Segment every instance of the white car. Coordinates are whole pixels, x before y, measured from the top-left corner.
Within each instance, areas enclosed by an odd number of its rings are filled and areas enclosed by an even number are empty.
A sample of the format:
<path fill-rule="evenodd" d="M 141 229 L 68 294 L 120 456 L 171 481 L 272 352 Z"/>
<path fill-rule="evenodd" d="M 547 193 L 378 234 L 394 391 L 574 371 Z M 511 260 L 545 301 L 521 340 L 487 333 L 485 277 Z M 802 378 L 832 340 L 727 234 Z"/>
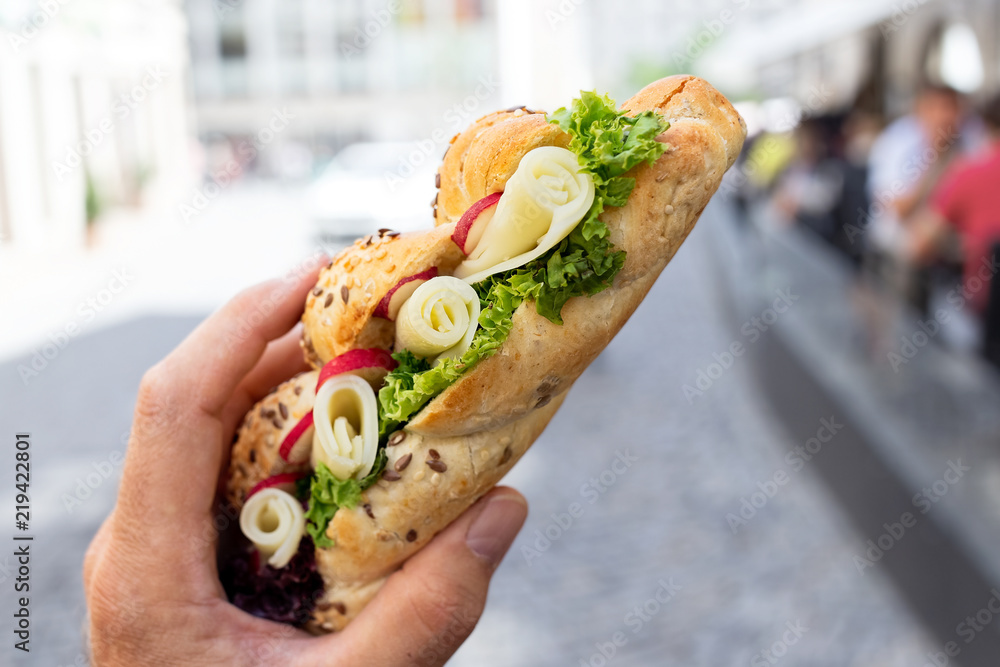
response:
<path fill-rule="evenodd" d="M 427 155 L 419 149 L 417 143 L 370 142 L 347 145 L 328 165 L 309 187 L 307 192 L 308 210 L 320 236 L 329 239 L 352 239 L 376 232 L 380 228 L 408 231 L 433 227 L 432 200 L 436 196 L 435 173 L 440 161 L 438 153 Z"/>

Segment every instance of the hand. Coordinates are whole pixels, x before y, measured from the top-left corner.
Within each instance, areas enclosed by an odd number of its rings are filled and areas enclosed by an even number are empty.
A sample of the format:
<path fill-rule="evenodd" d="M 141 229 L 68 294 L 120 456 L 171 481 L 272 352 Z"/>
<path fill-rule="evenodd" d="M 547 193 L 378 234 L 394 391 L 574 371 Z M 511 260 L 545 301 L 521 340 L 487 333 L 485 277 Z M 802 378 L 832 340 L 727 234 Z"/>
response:
<path fill-rule="evenodd" d="M 249 615 L 228 603 L 218 580 L 216 564 L 217 532 L 213 525 L 213 508 L 235 430 L 244 413 L 273 387 L 306 367 L 298 343 L 297 320 L 318 272 L 312 270 L 295 277 L 268 282 L 243 292 L 199 326 L 174 352 L 147 372 L 141 383 L 117 504 L 88 549 L 84 564 L 84 586 L 88 605 L 92 665 L 219 665 L 276 664 L 307 665 L 442 665 L 470 634 L 482 612 L 491 575 L 525 520 L 527 508 L 523 497 L 512 489 L 498 488 L 484 497 L 392 575 L 372 602 L 343 632 L 323 637 Z"/>

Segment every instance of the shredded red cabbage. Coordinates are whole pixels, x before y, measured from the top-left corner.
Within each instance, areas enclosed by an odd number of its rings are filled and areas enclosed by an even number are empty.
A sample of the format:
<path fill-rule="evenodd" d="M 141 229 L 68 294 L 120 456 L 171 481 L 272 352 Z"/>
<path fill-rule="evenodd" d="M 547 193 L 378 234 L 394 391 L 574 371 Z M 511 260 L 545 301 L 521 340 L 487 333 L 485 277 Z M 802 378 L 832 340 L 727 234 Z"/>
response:
<path fill-rule="evenodd" d="M 220 566 L 220 580 L 231 603 L 252 615 L 269 620 L 302 626 L 307 622 L 316 603 L 324 589 L 323 581 L 315 566 L 315 550 L 311 538 L 304 536 L 295 555 L 284 568 L 277 569 L 265 564 L 261 566 L 255 549 L 251 547 L 237 552 Z"/>

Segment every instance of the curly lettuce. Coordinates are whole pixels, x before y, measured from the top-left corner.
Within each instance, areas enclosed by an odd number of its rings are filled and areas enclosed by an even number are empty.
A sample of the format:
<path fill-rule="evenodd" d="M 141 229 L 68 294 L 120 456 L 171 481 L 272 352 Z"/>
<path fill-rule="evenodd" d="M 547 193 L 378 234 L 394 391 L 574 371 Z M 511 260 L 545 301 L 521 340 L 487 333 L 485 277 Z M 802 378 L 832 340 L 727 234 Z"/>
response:
<path fill-rule="evenodd" d="M 594 203 L 577 226 L 564 240 L 540 257 L 519 268 L 493 275 L 474 286 L 480 296 L 482 308 L 477 331 L 470 347 L 459 359 L 447 359 L 433 367 L 406 350 L 393 354 L 400 366 L 388 375 L 378 395 L 380 434 L 383 438 L 406 422 L 428 402 L 457 380 L 463 374 L 498 350 L 511 330 L 513 313 L 525 301 L 533 301 L 538 313 L 556 324 L 562 325 L 561 310 L 572 297 L 594 295 L 609 287 L 625 263 L 625 251 L 615 250 L 609 239 L 609 228 L 598 218 L 606 207 L 619 207 L 625 204 L 635 185 L 635 179 L 623 174 L 642 163 L 651 164 L 665 152 L 667 146 L 655 139 L 670 126 L 662 117 L 648 110 L 633 117 L 619 111 L 610 96 L 583 91 L 570 107 L 557 110 L 548 116 L 548 121 L 558 126 L 571 136 L 569 149 L 577 155 L 581 168 L 593 177 L 596 191 Z"/>
<path fill-rule="evenodd" d="M 380 438 L 385 438 L 418 411 L 432 398 L 440 393 L 454 382 L 465 372 L 498 350 L 510 332 L 513 313 L 524 299 L 506 284 L 495 280 L 500 276 L 492 276 L 488 279 L 475 285 L 481 304 L 479 327 L 468 350 L 461 357 L 444 359 L 434 367 L 406 350 L 391 355 L 400 365 L 386 376 L 385 383 L 378 393 Z"/>
<path fill-rule="evenodd" d="M 297 495 L 308 498 L 308 507 L 305 514 L 306 522 L 306 531 L 312 538 L 316 547 L 332 547 L 336 544 L 326 533 L 329 524 L 337 510 L 341 507 L 352 509 L 360 503 L 362 491 L 374 484 L 382 473 L 386 464 L 387 456 L 384 448 L 379 450 L 371 472 L 361 480 L 353 479 L 342 480 L 336 477 L 324 463 L 319 462 L 312 476 L 299 481 Z M 308 494 L 305 490 L 308 483 Z"/>

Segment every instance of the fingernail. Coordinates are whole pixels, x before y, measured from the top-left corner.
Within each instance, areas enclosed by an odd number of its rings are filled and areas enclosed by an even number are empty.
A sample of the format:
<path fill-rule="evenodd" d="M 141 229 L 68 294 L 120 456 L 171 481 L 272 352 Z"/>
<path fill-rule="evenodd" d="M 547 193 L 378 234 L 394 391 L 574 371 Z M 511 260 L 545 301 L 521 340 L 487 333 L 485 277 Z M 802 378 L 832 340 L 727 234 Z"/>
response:
<path fill-rule="evenodd" d="M 471 551 L 495 567 L 505 554 L 524 523 L 527 513 L 527 505 L 521 496 L 513 493 L 497 494 L 489 500 L 486 506 L 474 520 L 466 535 L 466 543 Z"/>

